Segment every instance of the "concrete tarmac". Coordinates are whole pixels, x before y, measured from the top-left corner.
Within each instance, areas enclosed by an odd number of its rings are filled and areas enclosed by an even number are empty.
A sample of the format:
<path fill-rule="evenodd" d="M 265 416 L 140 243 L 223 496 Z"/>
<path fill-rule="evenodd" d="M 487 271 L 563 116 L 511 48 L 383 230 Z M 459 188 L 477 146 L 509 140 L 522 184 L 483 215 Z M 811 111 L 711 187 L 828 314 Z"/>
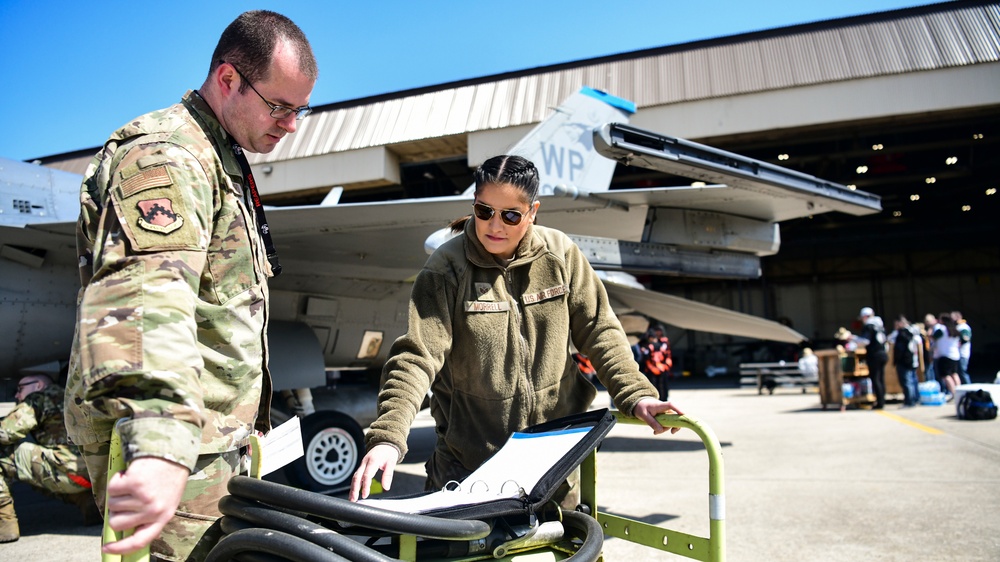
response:
<path fill-rule="evenodd" d="M 726 552 L 729 561 L 1000 561 L 1000 421 L 964 422 L 956 418 L 954 405 L 903 408 L 891 401 L 884 410 L 821 410 L 817 393 L 779 387 L 773 395 L 758 395 L 755 388 L 692 388 L 680 381 L 670 393 L 677 406 L 713 428 L 724 453 Z M 598 457 L 598 503 L 601 510 L 695 535 L 708 536 L 708 458 L 699 438 L 686 429 L 673 436 L 654 436 L 647 427 L 618 425 L 606 439 Z M 77 509 L 15 484 L 14 492 L 22 529 L 21 541 L 0 545 L 1 560 L 93 561 L 99 557 L 99 527 L 83 527 Z M 433 445 L 433 426 L 425 410 L 412 430 L 409 457 L 398 468 L 391 495 L 422 490 L 424 463 Z M 609 538 L 603 550 L 608 561 L 682 560 L 686 558 Z M 600 394 L 594 407 L 608 406 L 607 394 Z"/>

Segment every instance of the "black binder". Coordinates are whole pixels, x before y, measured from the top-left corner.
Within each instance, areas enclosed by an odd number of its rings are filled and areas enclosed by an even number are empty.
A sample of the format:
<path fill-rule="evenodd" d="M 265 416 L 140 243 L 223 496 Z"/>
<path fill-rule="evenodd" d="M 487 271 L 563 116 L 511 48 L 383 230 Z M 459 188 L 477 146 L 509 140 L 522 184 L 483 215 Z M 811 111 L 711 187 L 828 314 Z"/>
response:
<path fill-rule="evenodd" d="M 372 507 L 453 519 L 485 519 L 518 515 L 533 516 L 536 511 L 550 501 L 560 486 L 591 452 L 595 450 L 617 421 L 616 417 L 606 408 L 556 419 L 523 429 L 510 437 L 503 447 L 468 477 L 450 489 L 397 498 L 375 498 L 359 502 Z M 506 462 L 512 458 L 520 458 L 519 467 Z M 506 478 L 507 471 L 517 475 L 513 478 Z"/>

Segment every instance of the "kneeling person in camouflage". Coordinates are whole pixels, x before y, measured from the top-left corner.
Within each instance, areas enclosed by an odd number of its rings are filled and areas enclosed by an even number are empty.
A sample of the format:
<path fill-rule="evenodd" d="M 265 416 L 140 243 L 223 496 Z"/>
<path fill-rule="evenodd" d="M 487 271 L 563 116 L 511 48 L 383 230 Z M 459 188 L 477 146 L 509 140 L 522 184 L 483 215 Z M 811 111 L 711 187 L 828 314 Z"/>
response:
<path fill-rule="evenodd" d="M 0 542 L 11 542 L 19 539 L 19 528 L 9 484 L 14 481 L 20 481 L 81 507 L 86 524 L 96 524 L 100 518 L 90 490 L 90 484 L 83 459 L 78 449 L 68 441 L 63 415 L 64 389 L 45 375 L 29 375 L 20 379 L 15 397 L 18 403 L 12 411 L 0 421 Z"/>

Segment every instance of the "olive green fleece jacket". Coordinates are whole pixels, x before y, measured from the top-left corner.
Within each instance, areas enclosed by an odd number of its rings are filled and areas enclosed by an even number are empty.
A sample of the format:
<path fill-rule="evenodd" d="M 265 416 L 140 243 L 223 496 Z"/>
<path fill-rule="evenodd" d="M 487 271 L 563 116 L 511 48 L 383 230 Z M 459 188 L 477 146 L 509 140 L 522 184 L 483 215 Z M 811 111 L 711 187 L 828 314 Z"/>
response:
<path fill-rule="evenodd" d="M 631 412 L 640 399 L 659 395 L 637 368 L 624 332 L 611 307 L 604 286 L 578 247 L 563 232 L 536 225 L 530 226 L 507 267 L 500 266 L 476 238 L 474 220 L 468 220 L 463 233 L 440 246 L 416 277 L 409 305 L 408 332 L 394 342 L 382 375 L 383 384 L 378 397 L 378 416 L 366 436 L 367 448 L 387 443 L 396 447 L 404 457 L 409 428 L 429 387 L 432 391 L 431 411 L 436 423 L 438 462 L 458 462 L 471 472 L 503 445 L 511 433 L 534 424 L 587 410 L 596 395 L 596 388 L 581 375 L 569 351 L 570 341 L 589 358 L 620 411 Z"/>

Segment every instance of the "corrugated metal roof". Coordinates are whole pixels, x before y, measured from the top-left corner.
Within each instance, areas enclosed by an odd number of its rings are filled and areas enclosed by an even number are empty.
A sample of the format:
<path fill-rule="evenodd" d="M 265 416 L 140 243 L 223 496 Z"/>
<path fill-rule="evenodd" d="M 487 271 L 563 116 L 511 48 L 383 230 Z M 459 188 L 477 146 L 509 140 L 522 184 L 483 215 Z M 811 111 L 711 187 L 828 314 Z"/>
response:
<path fill-rule="evenodd" d="M 269 155 L 256 155 L 255 162 L 277 161 L 463 133 L 537 123 L 550 108 L 585 84 L 634 101 L 639 108 L 831 82 L 1000 61 L 1000 4 L 957 3 L 879 14 L 836 22 L 813 24 L 682 46 L 620 55 L 613 60 L 582 61 L 568 68 L 528 70 L 519 75 L 417 93 L 316 111 L 302 122 L 299 132 Z"/>
<path fill-rule="evenodd" d="M 1000 3 L 952 2 L 784 28 L 598 58 L 323 106 L 301 121 L 298 132 L 279 144 L 271 154 L 250 156 L 253 163 L 272 162 L 447 136 L 461 136 L 471 132 L 538 123 L 551 108 L 585 85 L 634 101 L 639 108 L 840 81 L 1000 61 Z M 52 159 L 46 165 L 83 172 L 89 155 L 77 166 L 75 156 Z"/>

